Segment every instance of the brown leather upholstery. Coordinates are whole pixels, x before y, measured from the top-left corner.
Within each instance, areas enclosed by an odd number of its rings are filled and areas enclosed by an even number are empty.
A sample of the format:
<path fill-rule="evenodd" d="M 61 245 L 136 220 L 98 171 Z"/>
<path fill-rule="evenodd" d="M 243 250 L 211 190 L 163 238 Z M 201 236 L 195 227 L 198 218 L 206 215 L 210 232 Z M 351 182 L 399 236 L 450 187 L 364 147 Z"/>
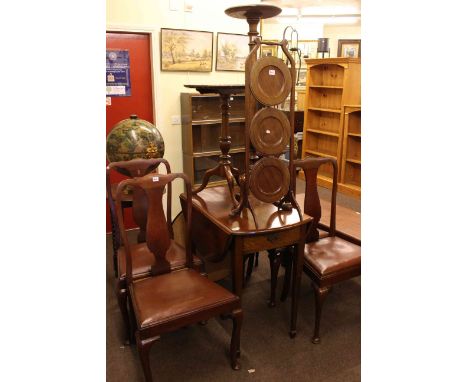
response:
<path fill-rule="evenodd" d="M 310 244 L 306 244 L 305 248 L 304 257 L 305 264 L 314 268 L 319 274 L 323 276 L 348 269 L 356 266 L 360 266 L 361 262 L 361 248 L 358 246 L 335 236 L 336 237 L 330 237 L 322 238 L 318 241 Z"/>
<path fill-rule="evenodd" d="M 155 262 L 155 258 L 151 251 L 147 247 L 146 243 L 138 243 L 130 246 L 133 266 L 133 276 L 137 279 L 150 276 L 151 274 L 151 267 Z M 185 249 L 173 240 L 166 254 L 166 258 L 170 264 L 171 270 L 178 270 L 186 267 L 186 258 Z M 126 276 L 126 264 L 125 251 L 122 246 L 118 251 L 117 255 L 118 257 L 118 267 L 119 279 L 124 280 Z M 200 258 L 194 255 L 194 268 L 201 271 L 202 266 L 202 262 Z M 158 269 L 156 264 L 156 266 L 156 272 Z"/>
<path fill-rule="evenodd" d="M 306 186 L 304 200 L 304 212 L 315 219 L 310 225 L 304 252 L 304 262 L 303 271 L 312 279 L 315 295 L 315 323 L 313 343 L 320 343 L 319 331 L 322 306 L 324 301 L 331 287 L 335 284 L 360 275 L 361 269 L 361 259 L 360 240 L 336 231 L 336 199 L 338 182 L 336 158 L 316 158 L 308 157 L 301 160 L 294 161 L 294 165 L 303 169 L 306 180 Z M 275 306 L 275 291 L 280 258 L 286 268 L 282 295 L 280 300 L 285 301 L 288 294 L 292 270 L 292 259 L 287 249 L 280 249 L 269 254 L 272 278 L 271 289 L 270 306 Z M 320 223 L 322 215 L 322 208 L 317 186 L 317 179 L 319 167 L 324 164 L 333 166 L 333 176 L 332 191 L 329 216 L 330 220 L 328 227 Z M 318 227 L 325 228 L 328 233 Z"/>
<path fill-rule="evenodd" d="M 182 269 L 182 270 L 158 276 L 140 280 L 133 283 L 131 290 L 137 324 L 140 329 L 149 327 L 156 324 L 199 313 L 201 311 L 228 303 L 238 301 L 239 298 L 227 290 L 191 269 Z"/>
<path fill-rule="evenodd" d="M 126 306 L 127 290 L 130 295 L 129 303 L 136 327 L 128 322 L 127 328 L 130 336 L 134 328 L 135 338 L 146 382 L 152 382 L 152 374 L 149 359 L 149 350 L 160 335 L 220 315 L 232 318 L 233 326 L 230 349 L 231 367 L 237 371 L 240 367 L 238 360 L 240 356 L 240 333 L 242 322 L 242 311 L 239 298 L 194 270 L 194 258 L 192 249 L 191 234 L 192 199 L 191 192 L 192 187 L 186 175 L 181 173 L 169 173 L 155 175 L 151 174 L 138 178 L 129 179 L 119 183 L 116 194 L 116 207 L 118 222 L 125 252 L 125 258 L 121 255 L 120 267 L 126 274 L 124 279 L 126 288 L 120 288 L 121 280 L 117 284 L 120 295 L 126 295 L 118 301 Z M 146 225 L 146 242 L 134 245 L 129 242 L 122 211 L 122 197 L 127 186 L 134 187 L 146 195 L 147 202 Z M 186 218 L 185 249 L 174 241 L 172 228 L 163 207 L 163 192 L 177 178 L 183 179 L 188 200 L 184 213 Z M 149 275 L 145 278 L 134 277 L 149 271 Z M 171 200 L 168 190 L 167 200 Z M 178 270 L 174 267 L 185 267 Z"/>

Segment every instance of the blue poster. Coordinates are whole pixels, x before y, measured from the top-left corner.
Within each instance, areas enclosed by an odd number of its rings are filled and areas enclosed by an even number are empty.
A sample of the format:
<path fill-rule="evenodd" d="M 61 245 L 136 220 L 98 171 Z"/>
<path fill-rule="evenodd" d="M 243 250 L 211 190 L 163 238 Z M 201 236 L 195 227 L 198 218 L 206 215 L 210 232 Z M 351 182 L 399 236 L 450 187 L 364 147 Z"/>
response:
<path fill-rule="evenodd" d="M 130 72 L 129 55 L 128 50 L 106 50 L 106 96 L 131 96 Z"/>

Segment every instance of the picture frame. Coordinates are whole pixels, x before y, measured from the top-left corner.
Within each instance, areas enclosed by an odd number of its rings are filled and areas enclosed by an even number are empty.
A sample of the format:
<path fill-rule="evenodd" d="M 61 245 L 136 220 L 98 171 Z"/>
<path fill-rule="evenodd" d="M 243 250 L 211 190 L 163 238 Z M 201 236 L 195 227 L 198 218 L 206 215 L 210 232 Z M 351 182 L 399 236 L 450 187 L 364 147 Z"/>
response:
<path fill-rule="evenodd" d="M 305 68 L 300 68 L 302 69 L 298 70 L 298 80 L 297 85 L 300 86 L 305 86 L 306 84 L 307 69 Z"/>
<path fill-rule="evenodd" d="M 161 28 L 160 35 L 160 49 L 161 71 L 208 72 L 212 72 L 213 46 L 213 32 L 165 28 Z"/>
<path fill-rule="evenodd" d="M 360 58 L 361 56 L 361 40 L 359 39 L 339 39 L 338 42 L 338 48 L 337 57 L 341 57 Z"/>
<path fill-rule="evenodd" d="M 216 55 L 216 62 L 215 71 L 245 71 L 245 61 L 249 52 L 249 35 L 218 32 L 217 34 Z"/>
<path fill-rule="evenodd" d="M 276 57 L 277 57 L 278 53 L 278 46 L 274 45 L 266 46 L 267 45 L 262 45 L 261 48 L 261 52 L 260 56 L 263 57 L 269 56 Z"/>

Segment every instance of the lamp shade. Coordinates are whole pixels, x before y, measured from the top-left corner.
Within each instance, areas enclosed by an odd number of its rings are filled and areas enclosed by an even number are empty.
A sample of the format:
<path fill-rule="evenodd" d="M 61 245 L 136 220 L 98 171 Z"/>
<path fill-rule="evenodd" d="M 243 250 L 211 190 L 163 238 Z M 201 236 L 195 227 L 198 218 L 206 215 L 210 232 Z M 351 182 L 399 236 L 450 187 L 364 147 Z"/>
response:
<path fill-rule="evenodd" d="M 328 53 L 329 49 L 329 39 L 327 38 L 320 38 L 318 39 L 318 43 L 317 52 L 320 53 Z"/>

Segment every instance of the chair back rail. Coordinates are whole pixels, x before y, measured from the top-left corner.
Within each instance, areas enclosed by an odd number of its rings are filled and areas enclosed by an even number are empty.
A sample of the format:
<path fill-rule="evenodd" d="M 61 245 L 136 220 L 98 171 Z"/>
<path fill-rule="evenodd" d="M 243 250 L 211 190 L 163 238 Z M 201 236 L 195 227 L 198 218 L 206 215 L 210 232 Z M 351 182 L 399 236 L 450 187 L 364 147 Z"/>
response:
<path fill-rule="evenodd" d="M 310 227 L 307 235 L 306 242 L 317 241 L 319 237 L 318 227 L 320 223 L 321 213 L 321 205 L 317 187 L 317 178 L 319 167 L 324 164 L 331 163 L 333 170 L 333 179 L 331 203 L 330 219 L 329 232 L 330 236 L 335 236 L 336 230 L 336 207 L 337 185 L 337 172 L 338 168 L 336 159 L 332 158 L 318 158 L 308 157 L 308 158 L 296 160 L 294 162 L 294 166 L 302 168 L 304 172 L 306 180 L 304 203 L 304 213 L 305 213 L 314 218 L 313 222 Z"/>
<path fill-rule="evenodd" d="M 170 272 L 170 265 L 166 258 L 166 254 L 171 244 L 171 240 L 173 236 L 171 224 L 171 217 L 169 211 L 167 214 L 167 220 L 163 208 L 163 196 L 165 187 L 170 188 L 173 181 L 178 178 L 184 179 L 185 185 L 185 191 L 187 194 L 187 213 L 186 236 L 186 266 L 193 269 L 193 258 L 191 246 L 191 228 L 192 206 L 192 197 L 191 184 L 187 176 L 181 173 L 159 174 L 150 173 L 142 177 L 125 180 L 120 183 L 117 189 L 116 196 L 116 204 L 118 223 L 126 254 L 126 274 L 127 284 L 131 284 L 133 280 L 132 276 L 133 270 L 130 247 L 124 224 L 122 209 L 122 199 L 124 195 L 125 187 L 130 186 L 134 189 L 140 189 L 147 199 L 148 205 L 146 224 L 146 243 L 148 248 L 153 254 L 158 265 L 158 274 Z M 171 202 L 168 191 L 168 206 Z M 153 272 L 156 268 L 152 267 Z"/>
<path fill-rule="evenodd" d="M 131 178 L 135 178 L 140 177 L 155 171 L 162 162 L 165 166 L 167 174 L 171 173 L 170 164 L 166 159 L 161 158 L 145 159 L 139 158 L 128 161 L 111 162 L 107 167 L 106 178 L 107 194 L 111 195 L 110 171 L 114 170 L 122 174 Z M 132 216 L 140 231 L 138 238 L 138 242 L 144 242 L 146 239 L 146 219 L 148 206 L 146 196 L 139 187 L 132 190 Z M 171 205 L 170 201 L 172 197 L 172 188 L 169 184 L 167 191 L 167 207 L 168 221 L 171 222 Z M 116 227 L 116 212 L 115 203 L 112 197 L 108 197 L 111 214 L 111 218 Z M 172 227 L 169 223 L 168 228 L 173 238 Z"/>

